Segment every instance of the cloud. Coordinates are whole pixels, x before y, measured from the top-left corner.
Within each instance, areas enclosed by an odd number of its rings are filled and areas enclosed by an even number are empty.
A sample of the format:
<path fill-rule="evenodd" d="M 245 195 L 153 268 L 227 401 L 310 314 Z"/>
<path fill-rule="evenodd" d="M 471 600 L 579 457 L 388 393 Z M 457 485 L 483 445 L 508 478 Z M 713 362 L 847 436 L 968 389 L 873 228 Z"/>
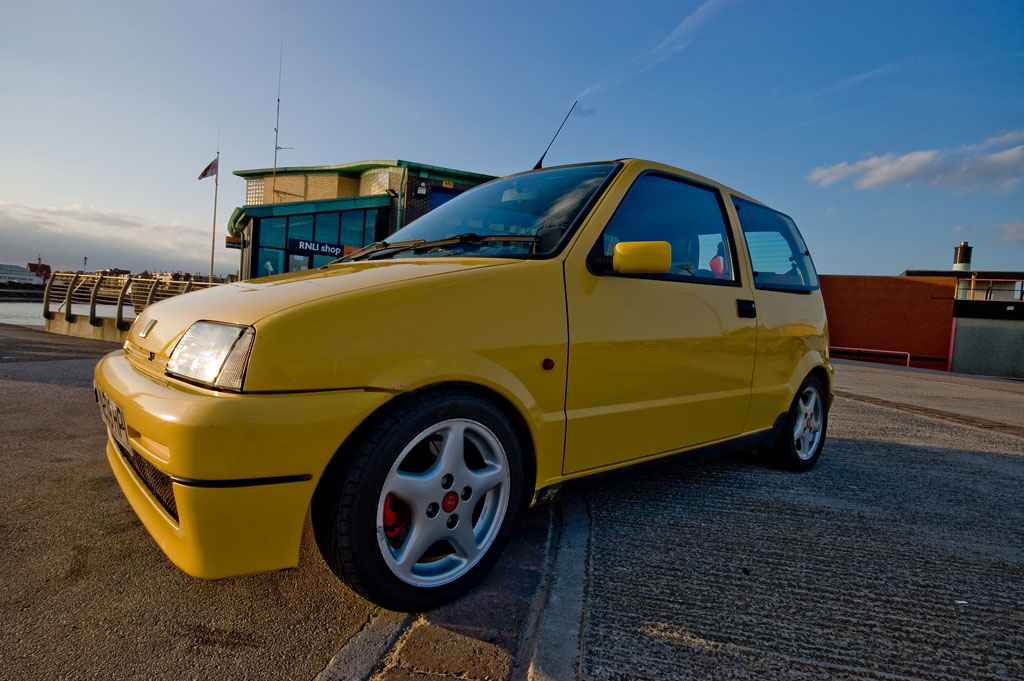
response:
<path fill-rule="evenodd" d="M 873 163 L 861 176 L 855 183 L 858 188 L 863 189 L 908 181 L 929 168 L 940 156 L 940 152 L 935 150 L 913 152 L 900 156 L 890 154 L 872 159 Z"/>
<path fill-rule="evenodd" d="M 137 272 L 145 270 L 164 271 L 208 272 L 211 236 L 208 229 L 178 222 L 165 221 L 82 205 L 54 206 L 36 206 L 0 201 L 0 253 L 6 264 L 22 264 L 35 261 L 38 255 L 46 263 L 59 270 L 77 270 L 82 268 L 83 257 L 88 257 L 88 269 L 122 268 Z M 221 243 L 217 249 L 215 271 L 221 274 L 237 270 L 238 252 L 226 250 Z M 223 233 L 218 233 L 218 239 L 223 239 Z"/>
<path fill-rule="evenodd" d="M 963 153 L 973 153 L 982 151 L 991 148 L 1024 141 L 1024 130 L 1015 130 L 1003 134 L 991 137 L 979 143 L 971 145 L 963 145 L 957 149 Z"/>
<path fill-rule="evenodd" d="M 1024 144 L 1012 148 L 948 165 L 934 180 L 935 186 L 959 186 L 962 192 L 970 192 L 990 187 L 998 191 L 1007 193 L 1013 191 L 1024 178 Z"/>
<path fill-rule="evenodd" d="M 920 150 L 903 154 L 889 153 L 854 162 L 844 162 L 816 168 L 807 175 L 808 180 L 821 187 L 827 187 L 851 178 L 856 189 L 879 189 L 887 186 L 919 183 L 940 188 L 953 188 L 961 194 L 987 189 L 1004 193 L 1014 192 L 1024 181 L 1024 144 L 990 153 L 964 152 L 964 148 L 989 149 L 1016 141 L 1015 133 L 1008 133 L 968 147 L 961 147 L 955 150 Z"/>
<path fill-rule="evenodd" d="M 904 180 L 912 177 L 931 164 L 939 155 L 939 151 L 930 150 L 913 152 L 900 156 L 891 153 L 866 159 L 852 164 L 844 162 L 828 167 L 818 167 L 809 174 L 809 179 L 820 186 L 825 187 L 854 176 L 859 176 L 855 183 L 858 188 L 864 189 Z"/>
<path fill-rule="evenodd" d="M 103 226 L 122 227 L 141 227 L 145 223 L 140 219 L 134 216 L 107 210 L 98 209 L 93 207 L 76 204 L 63 207 L 53 206 L 33 206 L 37 211 L 46 215 L 57 217 L 67 217 L 79 222 L 91 223 Z"/>
<path fill-rule="evenodd" d="M 963 225 L 962 224 L 958 224 L 952 228 L 952 232 L 955 234 L 959 234 L 965 232 L 967 228 Z"/>
<path fill-rule="evenodd" d="M 1000 232 L 999 239 L 1002 242 L 1024 242 L 1024 220 L 1016 220 L 999 225 L 998 228 Z"/>
<path fill-rule="evenodd" d="M 877 77 L 907 70 L 913 60 L 909 59 L 905 59 L 845 78 L 831 85 L 809 93 L 805 96 L 809 99 L 813 99 L 848 88 Z"/>
<path fill-rule="evenodd" d="M 581 99 L 591 94 L 614 87 L 663 62 L 688 46 L 699 28 L 722 8 L 735 0 L 707 0 L 694 11 L 683 19 L 665 39 L 647 51 L 625 62 L 618 64 L 609 75 L 582 91 L 575 99 Z"/>

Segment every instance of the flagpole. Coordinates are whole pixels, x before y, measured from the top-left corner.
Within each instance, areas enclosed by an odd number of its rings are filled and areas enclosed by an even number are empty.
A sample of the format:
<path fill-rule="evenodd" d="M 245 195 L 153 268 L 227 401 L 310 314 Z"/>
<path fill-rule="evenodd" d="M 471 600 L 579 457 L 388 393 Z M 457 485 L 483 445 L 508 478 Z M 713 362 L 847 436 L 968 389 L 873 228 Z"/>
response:
<path fill-rule="evenodd" d="M 215 189 L 212 234 L 210 268 L 209 281 L 213 283 L 214 273 L 214 260 L 216 244 L 216 226 L 217 204 L 219 185 L 219 159 L 220 155 L 218 143 L 218 148 L 216 160 Z"/>

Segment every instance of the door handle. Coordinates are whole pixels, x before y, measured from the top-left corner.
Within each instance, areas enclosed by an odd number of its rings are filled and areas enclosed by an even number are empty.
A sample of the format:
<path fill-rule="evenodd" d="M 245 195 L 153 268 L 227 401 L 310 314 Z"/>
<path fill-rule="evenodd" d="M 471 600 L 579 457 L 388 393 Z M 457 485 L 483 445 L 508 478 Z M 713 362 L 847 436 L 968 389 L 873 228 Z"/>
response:
<path fill-rule="evenodd" d="M 737 313 L 739 318 L 756 318 L 755 301 L 751 300 L 737 299 Z"/>

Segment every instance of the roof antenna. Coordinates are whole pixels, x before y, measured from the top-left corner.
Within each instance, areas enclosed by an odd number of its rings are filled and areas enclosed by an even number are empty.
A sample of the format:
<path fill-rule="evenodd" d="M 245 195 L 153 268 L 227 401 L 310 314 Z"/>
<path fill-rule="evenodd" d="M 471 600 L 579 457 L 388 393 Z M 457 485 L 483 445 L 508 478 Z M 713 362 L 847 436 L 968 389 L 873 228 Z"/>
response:
<path fill-rule="evenodd" d="M 536 170 L 542 168 L 542 164 L 547 153 L 560 132 L 562 128 L 574 109 L 579 100 L 574 100 L 573 104 L 563 120 L 557 131 L 533 169 Z"/>

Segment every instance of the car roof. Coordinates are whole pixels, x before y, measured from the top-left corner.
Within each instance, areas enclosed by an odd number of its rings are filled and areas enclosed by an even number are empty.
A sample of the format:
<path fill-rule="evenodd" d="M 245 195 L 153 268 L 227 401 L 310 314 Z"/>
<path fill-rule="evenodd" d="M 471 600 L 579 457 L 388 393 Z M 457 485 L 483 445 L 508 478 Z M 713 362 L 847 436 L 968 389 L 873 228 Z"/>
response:
<path fill-rule="evenodd" d="M 770 207 L 758 200 L 746 194 L 724 184 L 707 177 L 679 167 L 650 160 L 632 157 L 615 159 L 600 160 L 546 167 L 509 174 L 504 177 L 513 177 L 543 170 L 550 170 L 560 168 L 567 168 L 591 165 L 610 164 L 620 163 L 624 165 L 639 165 L 646 169 L 678 175 L 698 183 L 717 187 L 725 192 L 745 200 L 770 208 Z"/>

